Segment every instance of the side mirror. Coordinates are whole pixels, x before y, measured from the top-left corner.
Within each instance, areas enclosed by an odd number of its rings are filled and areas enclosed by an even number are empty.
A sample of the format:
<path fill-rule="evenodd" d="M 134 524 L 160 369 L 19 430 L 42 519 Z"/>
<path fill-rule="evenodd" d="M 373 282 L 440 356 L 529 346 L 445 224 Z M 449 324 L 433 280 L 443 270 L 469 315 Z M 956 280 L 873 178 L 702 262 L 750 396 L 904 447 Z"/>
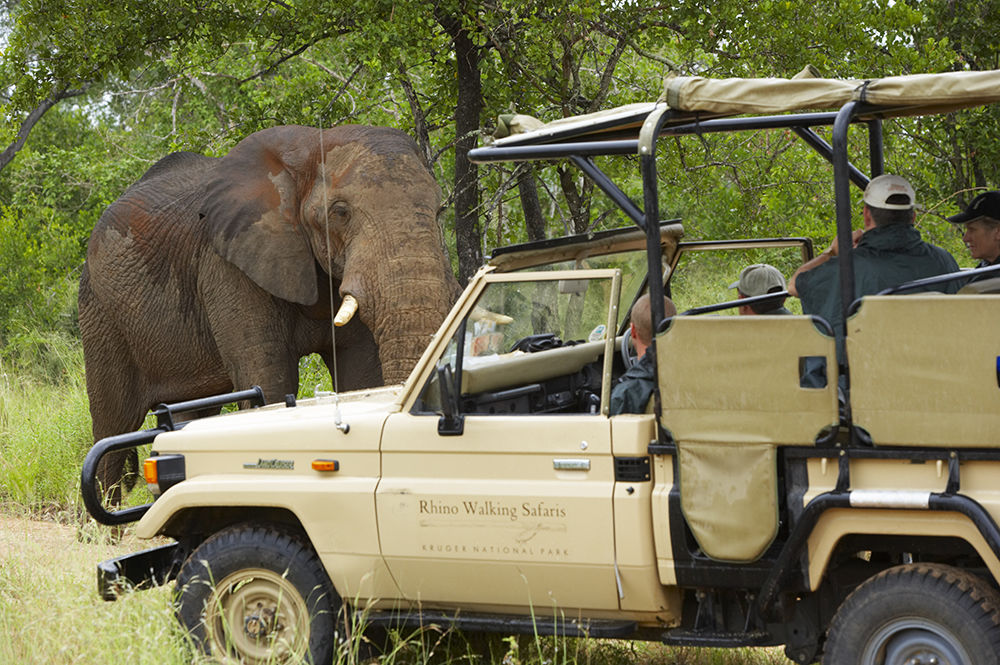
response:
<path fill-rule="evenodd" d="M 454 379 L 450 364 L 438 368 L 438 384 L 442 413 L 439 419 L 438 432 L 440 436 L 452 436 L 461 435 L 464 430 L 464 416 L 459 411 L 458 392 L 454 383 Z"/>

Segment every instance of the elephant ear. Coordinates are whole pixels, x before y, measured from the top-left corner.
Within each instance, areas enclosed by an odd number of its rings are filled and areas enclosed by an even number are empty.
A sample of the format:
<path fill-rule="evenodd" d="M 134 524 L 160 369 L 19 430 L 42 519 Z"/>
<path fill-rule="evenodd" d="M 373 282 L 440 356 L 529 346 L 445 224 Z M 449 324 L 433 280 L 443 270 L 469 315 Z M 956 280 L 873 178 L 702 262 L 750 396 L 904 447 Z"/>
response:
<path fill-rule="evenodd" d="M 296 144 L 297 133 L 288 132 L 293 128 L 276 128 L 251 134 L 219 161 L 205 183 L 205 193 L 200 212 L 212 245 L 217 253 L 235 265 L 260 287 L 279 298 L 306 305 L 314 304 L 318 296 L 316 284 L 315 260 L 299 216 L 298 187 L 285 155 L 302 156 L 302 147 Z"/>

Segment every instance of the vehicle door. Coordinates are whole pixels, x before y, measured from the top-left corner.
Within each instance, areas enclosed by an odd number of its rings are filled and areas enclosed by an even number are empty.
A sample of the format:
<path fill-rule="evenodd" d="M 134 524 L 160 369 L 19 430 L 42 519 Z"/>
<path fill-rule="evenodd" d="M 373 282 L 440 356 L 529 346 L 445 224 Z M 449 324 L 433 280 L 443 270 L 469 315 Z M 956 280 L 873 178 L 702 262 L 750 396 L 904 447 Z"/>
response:
<path fill-rule="evenodd" d="M 389 416 L 382 438 L 382 477 L 376 495 L 379 535 L 385 561 L 406 598 L 427 607 L 443 601 L 481 609 L 570 607 L 613 610 L 619 605 L 615 574 L 613 510 L 614 469 L 607 413 L 621 278 L 619 269 L 483 274 L 466 295 L 451 328 L 439 343 L 402 412 Z"/>

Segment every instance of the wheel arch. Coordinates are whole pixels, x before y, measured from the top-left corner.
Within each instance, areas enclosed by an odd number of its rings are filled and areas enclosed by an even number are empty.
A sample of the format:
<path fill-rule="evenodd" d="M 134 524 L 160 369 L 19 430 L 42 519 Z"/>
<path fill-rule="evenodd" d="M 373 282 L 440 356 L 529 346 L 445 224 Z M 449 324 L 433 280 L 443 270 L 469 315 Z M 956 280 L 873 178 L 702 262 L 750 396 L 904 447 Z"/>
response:
<path fill-rule="evenodd" d="M 375 512 L 374 495 L 377 479 L 368 477 L 336 479 L 295 476 L 243 476 L 205 475 L 189 479 L 172 487 L 156 500 L 137 524 L 136 535 L 143 539 L 166 535 L 174 537 L 193 549 L 211 534 L 234 524 L 267 522 L 286 526 L 303 534 L 322 561 L 337 593 L 355 603 L 366 603 L 376 599 L 387 599 L 387 603 L 401 598 L 400 592 L 381 555 Z"/>
<path fill-rule="evenodd" d="M 991 583 L 997 586 L 1000 581 L 1000 561 L 972 519 L 958 512 L 912 510 L 863 510 L 844 508 L 835 508 L 827 511 L 819 518 L 807 541 L 808 561 L 808 585 L 811 590 L 816 591 L 827 577 L 836 559 L 838 545 L 849 538 L 868 539 L 877 546 L 868 549 L 878 550 L 878 539 L 895 536 L 911 537 L 916 542 L 938 538 L 951 538 L 966 544 L 974 551 L 992 577 Z"/>
<path fill-rule="evenodd" d="M 245 523 L 262 523 L 273 524 L 295 532 L 308 540 L 308 533 L 298 516 L 290 508 L 277 506 L 214 505 L 183 508 L 172 514 L 158 531 L 179 541 L 195 541 L 199 544 L 212 534 L 232 526 Z"/>

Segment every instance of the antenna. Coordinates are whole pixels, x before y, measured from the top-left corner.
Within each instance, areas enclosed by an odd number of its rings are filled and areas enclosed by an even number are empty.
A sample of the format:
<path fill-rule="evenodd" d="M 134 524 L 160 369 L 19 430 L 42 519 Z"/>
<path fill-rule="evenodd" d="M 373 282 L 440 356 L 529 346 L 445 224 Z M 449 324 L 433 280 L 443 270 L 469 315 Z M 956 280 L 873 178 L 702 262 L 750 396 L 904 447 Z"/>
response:
<path fill-rule="evenodd" d="M 339 401 L 339 379 L 337 369 L 336 334 L 336 326 L 334 322 L 334 303 L 332 269 L 332 256 L 329 226 L 327 177 L 325 160 L 324 133 L 321 120 L 319 130 L 320 156 L 320 165 L 322 182 L 324 227 L 326 251 L 326 270 L 328 278 L 332 356 L 331 370 L 333 386 L 333 393 L 335 409 L 335 426 L 346 434 L 349 430 L 349 425 L 342 422 Z"/>

